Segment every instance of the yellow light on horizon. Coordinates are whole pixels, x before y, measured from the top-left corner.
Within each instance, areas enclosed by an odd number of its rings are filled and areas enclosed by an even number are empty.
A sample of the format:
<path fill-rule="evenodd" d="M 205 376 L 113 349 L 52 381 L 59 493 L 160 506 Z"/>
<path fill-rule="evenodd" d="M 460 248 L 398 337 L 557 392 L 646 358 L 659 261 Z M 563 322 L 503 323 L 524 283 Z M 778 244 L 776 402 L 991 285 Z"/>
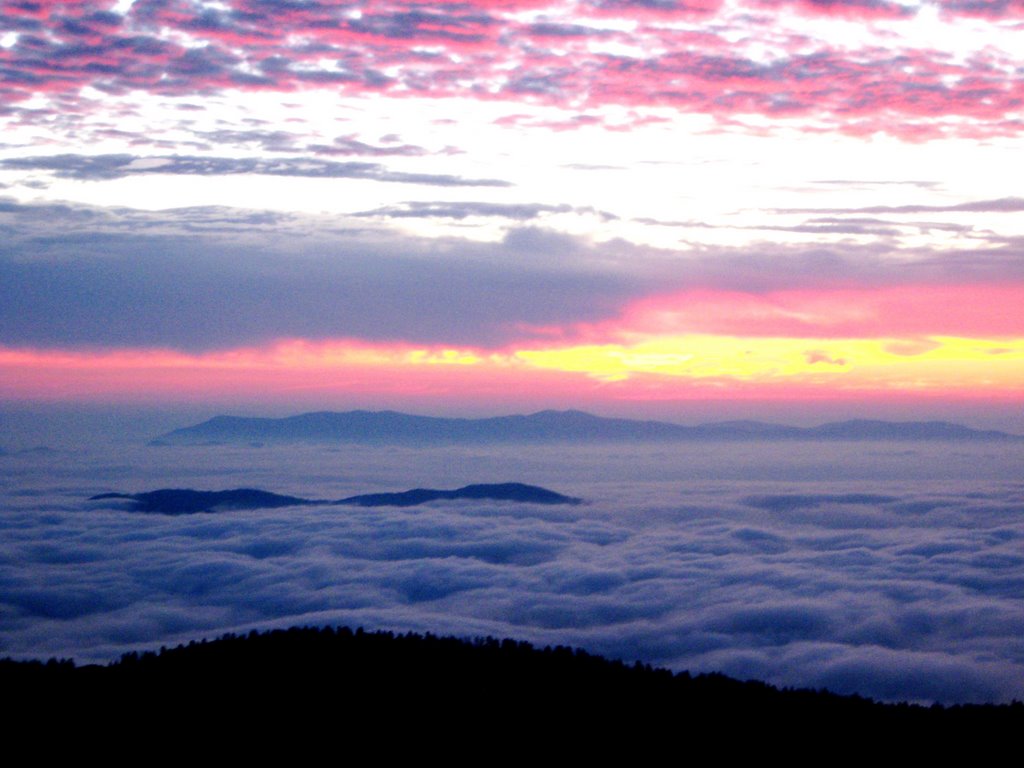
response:
<path fill-rule="evenodd" d="M 930 336 L 925 339 L 822 339 L 724 336 L 694 334 L 651 338 L 631 344 L 591 344 L 570 347 L 515 351 L 514 356 L 534 367 L 580 373 L 604 381 L 624 381 L 637 374 L 653 374 L 670 377 L 731 379 L 750 382 L 797 381 L 804 383 L 817 382 L 841 387 L 916 382 L 916 386 L 1024 386 L 1024 339 L 990 340 Z"/>

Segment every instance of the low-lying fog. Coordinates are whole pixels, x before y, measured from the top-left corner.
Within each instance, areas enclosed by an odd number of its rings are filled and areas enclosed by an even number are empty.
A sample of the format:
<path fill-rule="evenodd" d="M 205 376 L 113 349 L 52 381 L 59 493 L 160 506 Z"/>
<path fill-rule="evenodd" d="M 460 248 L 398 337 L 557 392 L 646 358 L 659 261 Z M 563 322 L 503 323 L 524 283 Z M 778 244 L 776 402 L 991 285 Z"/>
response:
<path fill-rule="evenodd" d="M 1024 445 L 1008 443 L 684 443 L 675 445 L 434 448 L 338 447 L 152 447 L 97 438 L 80 448 L 10 450 L 0 457 L 0 654 L 23 658 L 73 657 L 78 662 L 106 662 L 124 652 L 271 626 L 339 624 L 473 636 L 511 636 L 543 644 L 568 644 L 613 657 L 798 686 L 823 687 L 885 699 L 1000 702 L 1024 696 Z M 107 491 L 137 492 L 167 487 L 215 490 L 248 486 L 308 498 L 506 481 L 530 483 L 588 500 L 586 505 L 557 507 L 501 502 L 439 502 L 412 508 L 301 507 L 168 517 L 133 513 L 87 497 Z"/>

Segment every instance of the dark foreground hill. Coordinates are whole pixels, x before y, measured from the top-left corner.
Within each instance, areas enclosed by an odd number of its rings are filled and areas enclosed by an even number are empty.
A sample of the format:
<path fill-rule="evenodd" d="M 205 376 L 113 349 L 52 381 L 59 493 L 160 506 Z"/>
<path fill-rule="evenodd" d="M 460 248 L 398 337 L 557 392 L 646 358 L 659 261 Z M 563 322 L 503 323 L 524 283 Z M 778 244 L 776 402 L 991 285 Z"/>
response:
<path fill-rule="evenodd" d="M 759 682 L 742 682 L 715 674 L 697 676 L 613 661 L 565 647 L 536 648 L 525 642 L 487 638 L 470 641 L 429 635 L 325 629 L 295 628 L 194 643 L 154 653 L 130 654 L 109 665 L 77 667 L 71 662 L 0 662 L 0 687 L 8 703 L 19 702 L 18 720 L 35 711 L 56 725 L 71 716 L 78 724 L 100 722 L 119 728 L 138 720 L 168 724 L 168 733 L 186 733 L 198 728 L 229 729 L 242 722 L 239 738 L 266 739 L 287 729 L 305 729 L 307 738 L 344 738 L 339 746 L 380 732 L 399 742 L 413 733 L 461 743 L 472 734 L 502 734 L 510 743 L 490 745 L 501 750 L 543 734 L 573 745 L 579 752 L 598 752 L 606 746 L 672 744 L 684 751 L 722 732 L 739 741 L 714 744 L 730 754 L 744 744 L 768 750 L 770 743 L 744 742 L 756 736 L 788 741 L 795 754 L 826 732 L 862 743 L 886 734 L 918 738 L 1014 737 L 1024 725 L 1024 705 L 928 707 L 884 704 L 812 690 L 781 690 Z M 273 724 L 273 731 L 252 730 L 256 723 Z"/>
<path fill-rule="evenodd" d="M 474 484 L 451 490 L 419 488 L 401 492 L 357 495 L 333 501 L 308 499 L 247 488 L 218 491 L 202 491 L 191 489 L 162 489 L 134 494 L 116 493 L 104 493 L 90 497 L 89 501 L 126 501 L 133 512 L 173 515 L 302 506 L 332 505 L 374 507 L 387 506 L 410 507 L 440 500 L 482 500 L 545 504 L 579 504 L 583 500 L 561 494 L 539 486 L 511 482 L 494 484 Z"/>
<path fill-rule="evenodd" d="M 1017 436 L 995 431 L 981 431 L 946 422 L 897 422 L 858 420 L 825 424 L 817 427 L 803 428 L 752 421 L 732 421 L 686 426 L 664 422 L 601 417 L 575 410 L 561 411 L 548 410 L 528 415 L 513 415 L 478 419 L 419 416 L 392 411 L 315 412 L 282 418 L 218 416 L 199 424 L 169 432 L 154 439 L 152 445 L 197 445 L 293 441 L 425 445 L 442 444 L 666 441 L 693 440 L 820 440 L 839 441 L 862 440 L 1022 440 Z"/>

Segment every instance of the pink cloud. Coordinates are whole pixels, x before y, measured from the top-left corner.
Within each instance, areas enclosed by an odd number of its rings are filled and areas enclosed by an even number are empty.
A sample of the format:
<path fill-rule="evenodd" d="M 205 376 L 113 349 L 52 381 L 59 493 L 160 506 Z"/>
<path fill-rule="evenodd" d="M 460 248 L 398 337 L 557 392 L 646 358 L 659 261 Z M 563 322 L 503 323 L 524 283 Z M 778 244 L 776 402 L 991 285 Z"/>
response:
<path fill-rule="evenodd" d="M 758 294 L 710 290 L 695 290 L 644 299 L 629 305 L 618 318 L 606 322 L 576 327 L 575 333 L 580 341 L 603 342 L 623 339 L 635 334 L 652 335 L 700 333 L 742 336 L 817 338 L 875 338 L 945 336 L 992 338 L 1024 336 L 1024 285 L 988 285 L 905 286 L 873 288 L 780 291 Z M 892 352 L 911 355 L 928 350 L 916 343 Z"/>
<path fill-rule="evenodd" d="M 810 365 L 821 363 L 830 365 L 843 366 L 848 362 L 843 358 L 836 358 L 821 350 L 808 350 L 805 354 L 805 358 Z"/>
<path fill-rule="evenodd" d="M 73 96 L 86 85 L 117 94 L 134 89 L 173 94 L 202 94 L 229 88 L 292 90 L 323 87 L 345 92 L 377 91 L 395 96 L 422 95 L 533 102 L 561 107 L 570 100 L 579 111 L 615 104 L 640 108 L 659 106 L 712 115 L 726 121 L 745 114 L 809 118 L 820 129 L 862 134 L 882 131 L 914 141 L 938 135 L 1015 135 L 1022 129 L 1017 114 L 1024 99 L 1024 84 L 1013 74 L 1018 62 L 993 49 L 968 61 L 954 60 L 941 51 L 897 46 L 837 48 L 774 25 L 775 15 L 788 9 L 807 14 L 840 15 L 856 23 L 888 18 L 895 25 L 913 23 L 911 10 L 885 0 L 750 0 L 757 14 L 735 15 L 716 0 L 682 2 L 597 0 L 581 5 L 571 22 L 548 2 L 459 2 L 441 5 L 403 0 L 343 4 L 233 0 L 226 9 L 203 8 L 181 0 L 138 0 L 124 18 L 86 3 L 14 3 L 5 12 L 20 35 L 11 47 L 0 49 L 0 101 L 13 105 L 39 92 Z M 948 13 L 967 13 L 987 19 L 1021 16 L 1022 2 L 961 0 L 943 4 Z M 763 35 L 779 53 L 770 61 L 747 59 L 735 38 Z M 552 7 L 551 19 L 525 19 L 511 12 Z M 716 24 L 688 29 L 664 23 L 714 17 Z M 636 24 L 627 31 L 601 25 L 609 16 Z M 610 41 L 624 46 L 624 52 L 612 54 L 600 48 Z"/>
<path fill-rule="evenodd" d="M 878 19 L 894 19 L 907 18 L 915 15 L 917 9 L 885 0 L 756 0 L 755 5 L 770 9 L 791 8 L 803 14 L 812 15 L 833 16 L 853 20 L 868 21 Z"/>
<path fill-rule="evenodd" d="M 989 19 L 1011 19 L 1024 17 L 1024 0 L 937 0 L 937 4 L 941 7 L 944 13 L 950 16 L 970 16 Z"/>
<path fill-rule="evenodd" d="M 716 14 L 723 5 L 723 0 L 586 0 L 586 5 L 597 15 L 613 16 L 618 17 L 624 16 L 636 19 L 669 21 L 688 18 L 704 17 Z"/>

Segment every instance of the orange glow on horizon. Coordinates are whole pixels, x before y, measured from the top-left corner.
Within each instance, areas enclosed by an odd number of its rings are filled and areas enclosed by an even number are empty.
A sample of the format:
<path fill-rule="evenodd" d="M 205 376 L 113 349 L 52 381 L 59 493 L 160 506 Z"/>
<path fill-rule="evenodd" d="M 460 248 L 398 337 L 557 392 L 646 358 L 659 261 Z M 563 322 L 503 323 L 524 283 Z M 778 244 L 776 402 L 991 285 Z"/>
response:
<path fill-rule="evenodd" d="M 702 334 L 651 336 L 633 335 L 632 343 L 607 343 L 483 350 L 368 343 L 344 339 L 325 342 L 286 340 L 271 345 L 196 354 L 168 350 L 130 349 L 103 351 L 0 349 L 0 398 L 49 400 L 258 398 L 281 401 L 319 395 L 397 395 L 430 398 L 503 400 L 515 396 L 539 402 L 554 396 L 592 401 L 608 400 L 720 398 L 817 399 L 861 394 L 875 396 L 901 395 L 1004 398 L 1024 395 L 1024 338 L 994 339 L 937 336 L 842 339 L 736 336 Z"/>

